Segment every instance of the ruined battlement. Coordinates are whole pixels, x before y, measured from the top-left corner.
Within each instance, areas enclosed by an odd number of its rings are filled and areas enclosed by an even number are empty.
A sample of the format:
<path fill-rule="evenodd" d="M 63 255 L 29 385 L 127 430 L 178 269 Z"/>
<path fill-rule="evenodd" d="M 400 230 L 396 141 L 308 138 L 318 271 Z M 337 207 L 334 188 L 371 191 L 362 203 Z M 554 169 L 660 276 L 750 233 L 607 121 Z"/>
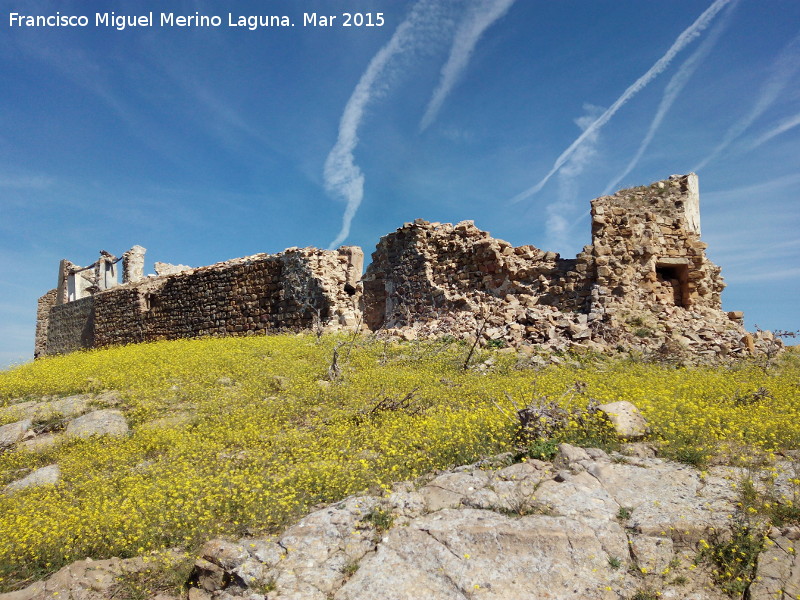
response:
<path fill-rule="evenodd" d="M 690 173 L 592 200 L 591 242 L 573 259 L 529 245 L 515 247 L 466 221 L 454 225 L 416 220 L 381 238 L 362 278 L 363 254 L 360 248 L 344 246 L 334 251 L 292 248 L 274 255 L 261 254 L 198 268 L 156 262 L 156 276 L 143 276 L 144 249 L 136 245 L 119 259 L 104 251 L 93 266 L 82 268 L 62 260 L 57 287 L 39 299 L 36 346 L 36 356 L 98 346 L 209 335 L 246 335 L 264 331 L 363 327 L 394 332 L 406 337 L 448 335 L 463 338 L 475 335 L 513 345 L 581 346 L 599 350 L 616 347 L 644 346 L 652 349 L 674 343 L 694 353 L 727 354 L 753 350 L 753 338 L 742 327 L 742 313 L 723 313 L 720 296 L 724 286 L 719 267 L 708 261 L 700 234 L 699 191 L 697 176 Z M 123 283 L 117 284 L 117 263 L 122 261 Z"/>
<path fill-rule="evenodd" d="M 259 254 L 198 268 L 165 269 L 165 273 L 145 278 L 139 266 L 139 258 L 143 261 L 144 249 L 138 246 L 132 250 L 136 260 L 127 281 L 118 285 L 110 278 L 104 288 L 73 299 L 64 296 L 56 288 L 40 299 L 36 346 L 37 356 L 69 352 L 77 349 L 156 340 L 219 335 L 247 335 L 262 331 L 297 330 L 318 326 L 330 328 L 355 326 L 360 318 L 359 280 L 363 267 L 363 254 L 359 247 L 344 246 L 335 251 L 306 248 L 291 248 L 277 254 Z M 85 271 L 72 268 L 65 272 L 63 289 L 78 290 L 81 286 L 71 283 Z M 90 281 L 89 289 L 97 284 Z"/>

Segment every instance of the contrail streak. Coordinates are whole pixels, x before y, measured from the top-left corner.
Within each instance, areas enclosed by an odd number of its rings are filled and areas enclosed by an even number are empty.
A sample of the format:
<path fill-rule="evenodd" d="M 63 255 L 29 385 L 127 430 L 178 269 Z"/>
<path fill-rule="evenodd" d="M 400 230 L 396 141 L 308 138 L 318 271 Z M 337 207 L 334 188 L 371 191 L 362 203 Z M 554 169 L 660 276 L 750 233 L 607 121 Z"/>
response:
<path fill-rule="evenodd" d="M 487 28 L 506 14 L 516 0 L 481 0 L 479 4 L 463 19 L 455 34 L 448 59 L 442 68 L 439 82 L 433 93 L 419 126 L 421 132 L 426 130 L 435 119 L 444 101 L 467 66 L 476 45 Z"/>
<path fill-rule="evenodd" d="M 638 79 L 599 117 L 558 157 L 550 171 L 540 182 L 511 199 L 511 203 L 514 204 L 539 192 L 549 180 L 563 165 L 582 143 L 611 119 L 616 112 L 636 94 L 649 84 L 653 79 L 666 69 L 674 57 L 698 36 L 711 22 L 717 13 L 732 0 L 715 0 L 698 18 L 695 22 L 682 32 L 664 55 L 643 75 Z"/>
<path fill-rule="evenodd" d="M 430 20 L 430 9 L 435 8 L 438 3 L 427 0 L 421 0 L 413 6 L 410 14 L 399 26 L 389 41 L 374 56 L 360 79 L 347 103 L 340 120 L 338 139 L 326 160 L 323 173 L 325 186 L 328 193 L 345 201 L 346 205 L 341 228 L 337 236 L 330 244 L 330 248 L 334 248 L 341 244 L 349 235 L 352 220 L 363 199 L 364 176 L 360 168 L 355 162 L 354 151 L 358 142 L 358 129 L 364 117 L 366 106 L 383 91 L 379 85 L 381 79 L 387 77 L 391 60 L 401 53 L 413 51 L 423 40 L 426 21 Z"/>
<path fill-rule="evenodd" d="M 763 134 L 753 142 L 750 148 L 751 150 L 760 146 L 775 137 L 791 129 L 800 125 L 800 113 L 783 121 L 769 131 Z"/>
<path fill-rule="evenodd" d="M 782 50 L 772 65 L 771 73 L 766 82 L 762 87 L 759 96 L 749 113 L 729 128 L 722 140 L 693 170 L 697 172 L 718 156 L 722 152 L 745 131 L 773 104 L 791 79 L 800 68 L 800 32 Z"/>
<path fill-rule="evenodd" d="M 607 185 L 602 195 L 607 195 L 615 191 L 621 180 L 630 173 L 637 164 L 652 141 L 665 116 L 700 64 L 716 44 L 721 34 L 726 28 L 734 9 L 739 0 L 735 0 L 719 22 L 712 28 L 704 41 L 680 67 L 670 80 L 666 87 L 659 106 L 647 132 L 634 156 L 623 171 Z"/>
<path fill-rule="evenodd" d="M 571 227 L 567 217 L 575 210 L 574 200 L 577 196 L 578 189 L 576 180 L 597 153 L 596 147 L 601 130 L 596 129 L 564 164 L 558 175 L 558 195 L 556 201 L 546 206 L 545 212 L 547 216 L 545 224 L 548 246 L 563 251 L 569 242 L 568 235 Z M 603 112 L 604 108 L 585 103 L 583 108 L 587 113 L 574 121 L 582 131 L 595 122 L 597 115 Z"/>

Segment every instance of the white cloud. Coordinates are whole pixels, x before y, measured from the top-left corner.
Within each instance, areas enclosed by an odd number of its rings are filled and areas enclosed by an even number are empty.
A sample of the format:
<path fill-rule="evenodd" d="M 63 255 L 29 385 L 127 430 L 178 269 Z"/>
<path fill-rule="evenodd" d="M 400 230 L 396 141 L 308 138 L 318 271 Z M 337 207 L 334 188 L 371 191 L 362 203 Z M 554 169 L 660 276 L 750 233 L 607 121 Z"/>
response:
<path fill-rule="evenodd" d="M 358 143 L 358 131 L 364 117 L 367 106 L 377 97 L 384 93 L 392 74 L 391 64 L 397 55 L 413 52 L 421 45 L 425 44 L 431 28 L 430 22 L 435 15 L 435 10 L 439 5 L 436 1 L 420 0 L 414 6 L 409 15 L 400 25 L 391 38 L 372 59 L 359 81 L 346 105 L 340 121 L 338 139 L 326 160 L 323 173 L 325 186 L 329 194 L 346 202 L 341 229 L 329 247 L 334 248 L 341 244 L 349 235 L 352 221 L 363 199 L 364 187 L 364 174 L 355 161 L 354 151 Z"/>
<path fill-rule="evenodd" d="M 558 174 L 558 182 L 559 186 L 557 200 L 546 207 L 546 231 L 548 247 L 557 248 L 561 253 L 569 243 L 569 235 L 571 228 L 571 221 L 567 218 L 575 212 L 578 193 L 577 178 L 597 153 L 596 145 L 599 139 L 600 129 L 595 129 L 585 140 L 583 144 L 572 154 Z M 584 132 L 596 120 L 598 115 L 604 112 L 604 108 L 590 104 L 585 104 L 583 108 L 586 114 L 574 120 L 577 126 Z"/>
<path fill-rule="evenodd" d="M 558 157 L 553 166 L 546 176 L 535 185 L 512 198 L 511 203 L 516 203 L 529 197 L 540 191 L 549 180 L 567 161 L 590 136 L 608 122 L 619 109 L 668 67 L 674 57 L 690 43 L 710 24 L 713 19 L 731 0 L 715 0 L 695 21 L 679 35 L 665 54 L 643 75 L 627 88 L 623 94 L 601 115 Z"/>
<path fill-rule="evenodd" d="M 717 157 L 732 143 L 738 138 L 775 102 L 789 82 L 800 69 L 800 33 L 798 33 L 782 50 L 772 65 L 770 74 L 760 91 L 755 103 L 748 114 L 732 125 L 718 144 L 693 170 L 697 172 Z"/>
<path fill-rule="evenodd" d="M 751 150 L 757 148 L 773 138 L 786 132 L 800 125 L 800 114 L 798 114 L 783 120 L 777 125 L 757 138 L 750 147 Z"/>
<path fill-rule="evenodd" d="M 460 24 L 455 34 L 448 59 L 442 68 L 439 82 L 431 97 L 420 123 L 420 131 L 427 129 L 436 118 L 444 101 L 463 72 L 469 61 L 476 45 L 487 28 L 506 14 L 516 0 L 479 0 L 469 11 Z"/>
<path fill-rule="evenodd" d="M 726 28 L 738 0 L 734 0 L 722 19 L 713 27 L 704 41 L 680 67 L 670 80 L 665 88 L 660 104 L 645 136 L 641 142 L 637 151 L 624 170 L 607 185 L 602 195 L 607 195 L 616 191 L 619 184 L 635 167 L 649 146 L 667 113 L 702 61 L 716 44 L 721 34 Z"/>

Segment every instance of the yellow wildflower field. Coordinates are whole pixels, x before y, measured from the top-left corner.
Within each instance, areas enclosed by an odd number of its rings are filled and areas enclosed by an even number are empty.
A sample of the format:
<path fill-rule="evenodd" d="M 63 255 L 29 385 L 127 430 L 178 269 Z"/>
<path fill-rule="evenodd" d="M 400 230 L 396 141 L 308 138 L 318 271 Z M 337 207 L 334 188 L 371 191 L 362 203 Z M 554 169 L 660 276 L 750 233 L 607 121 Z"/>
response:
<path fill-rule="evenodd" d="M 0 372 L 0 407 L 37 398 L 116 390 L 132 431 L 124 438 L 101 437 L 64 441 L 36 453 L 14 448 L 0 453 L 0 487 L 25 475 L 33 468 L 58 463 L 62 473 L 58 485 L 0 494 L 0 589 L 13 589 L 77 559 L 136 555 L 172 547 L 192 552 L 200 542 L 217 535 L 242 536 L 276 531 L 315 505 L 367 489 L 388 489 L 393 482 L 512 449 L 518 441 L 514 409 L 544 398 L 569 406 L 585 407 L 590 398 L 603 402 L 627 399 L 637 405 L 651 424 L 653 440 L 662 445 L 665 455 L 698 462 L 725 446 L 770 452 L 800 446 L 800 357 L 793 353 L 774 364 L 742 363 L 733 366 L 683 368 L 591 356 L 563 357 L 563 364 L 523 369 L 513 352 L 481 350 L 471 360 L 475 365 L 490 359 L 485 369 L 462 369 L 470 348 L 454 342 L 390 343 L 371 337 L 279 335 L 148 343 L 53 357 Z M 576 428 L 560 433 L 563 440 L 587 435 Z M 0 426 L 17 418 L 5 410 Z M 335 350 L 340 374 L 330 368 Z"/>

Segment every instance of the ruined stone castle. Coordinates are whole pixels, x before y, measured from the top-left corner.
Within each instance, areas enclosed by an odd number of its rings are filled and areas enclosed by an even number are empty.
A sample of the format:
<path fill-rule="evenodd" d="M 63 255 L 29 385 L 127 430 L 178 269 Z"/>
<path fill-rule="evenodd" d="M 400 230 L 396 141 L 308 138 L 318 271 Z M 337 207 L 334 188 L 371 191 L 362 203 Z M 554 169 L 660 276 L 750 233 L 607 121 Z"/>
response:
<path fill-rule="evenodd" d="M 719 267 L 708 261 L 700 234 L 698 177 L 692 173 L 598 198 L 591 202 L 591 244 L 571 260 L 529 245 L 515 247 L 466 221 L 453 225 L 416 220 L 381 238 L 363 277 L 363 253 L 359 247 L 344 246 L 334 251 L 291 248 L 275 255 L 259 254 L 198 268 L 155 262 L 156 275 L 144 276 L 144 249 L 136 246 L 118 258 L 104 251 L 90 267 L 80 267 L 64 259 L 59 266 L 58 286 L 38 299 L 35 356 L 65 353 L 79 349 L 163 339 L 316 329 L 363 328 L 397 334 L 407 339 L 445 335 L 463 339 L 473 336 L 495 345 L 542 345 L 555 350 L 575 346 L 598 350 L 637 347 L 646 350 L 682 349 L 695 354 L 727 355 L 753 351 L 769 334 L 750 335 L 743 327 L 742 312 L 723 312 L 720 296 L 724 286 Z"/>

